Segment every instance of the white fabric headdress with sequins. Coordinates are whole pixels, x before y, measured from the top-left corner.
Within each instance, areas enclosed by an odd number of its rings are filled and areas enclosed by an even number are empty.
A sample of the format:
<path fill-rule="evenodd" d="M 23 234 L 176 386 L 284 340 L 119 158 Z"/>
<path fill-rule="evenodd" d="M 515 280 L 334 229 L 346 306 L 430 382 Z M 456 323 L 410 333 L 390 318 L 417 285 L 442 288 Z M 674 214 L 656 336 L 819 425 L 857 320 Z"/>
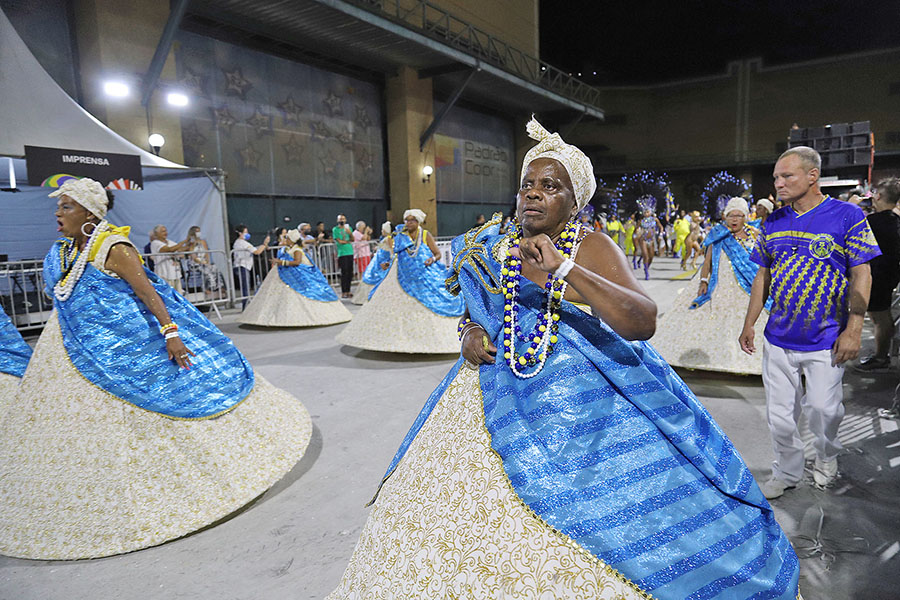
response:
<path fill-rule="evenodd" d="M 410 209 L 405 211 L 403 216 L 404 220 L 411 216 L 415 218 L 419 224 L 423 224 L 426 219 L 426 214 L 422 210 L 418 209 Z"/>
<path fill-rule="evenodd" d="M 732 197 L 726 205 L 722 213 L 722 217 L 727 217 L 728 214 L 736 210 L 742 212 L 746 218 L 749 214 L 748 202 L 744 198 L 738 197 Z"/>
<path fill-rule="evenodd" d="M 108 200 L 105 188 L 97 181 L 87 178 L 67 181 L 55 191 L 49 194 L 49 197 L 57 197 L 64 194 L 82 206 L 101 220 L 105 218 L 108 210 Z"/>
<path fill-rule="evenodd" d="M 538 144 L 529 150 L 524 159 L 520 179 L 524 178 L 527 166 L 533 161 L 539 158 L 551 158 L 560 162 L 567 171 L 572 184 L 576 202 L 579 210 L 583 209 L 589 202 L 596 190 L 596 182 L 591 161 L 580 149 L 573 145 L 567 144 L 558 133 L 550 133 L 533 116 L 525 128 L 530 138 L 538 141 Z"/>
<path fill-rule="evenodd" d="M 292 229 L 285 232 L 285 236 L 292 244 L 296 244 L 297 242 L 302 236 L 298 229 Z"/>

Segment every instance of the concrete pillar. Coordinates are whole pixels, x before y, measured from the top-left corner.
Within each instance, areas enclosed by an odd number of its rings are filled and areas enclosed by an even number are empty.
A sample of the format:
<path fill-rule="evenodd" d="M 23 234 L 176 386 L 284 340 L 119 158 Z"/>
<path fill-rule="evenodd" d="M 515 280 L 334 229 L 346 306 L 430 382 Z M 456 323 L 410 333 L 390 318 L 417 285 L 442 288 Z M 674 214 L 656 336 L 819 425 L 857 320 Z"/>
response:
<path fill-rule="evenodd" d="M 411 208 L 417 208 L 426 212 L 427 220 L 425 226 L 433 235 L 437 234 L 436 173 L 431 174 L 430 181 L 423 182 L 423 168 L 426 164 L 434 168 L 434 145 L 433 138 L 427 143 L 423 151 L 419 151 L 419 138 L 432 121 L 434 115 L 432 83 L 430 78 L 420 79 L 416 71 L 407 67 L 402 67 L 396 76 L 388 78 L 386 85 L 387 131 L 389 160 L 388 164 L 391 201 L 390 217 L 393 223 L 400 223 L 404 211 Z"/>
<path fill-rule="evenodd" d="M 169 15 L 169 3 L 160 1 L 114 0 L 74 0 L 75 27 L 78 44 L 79 66 L 85 108 L 114 131 L 138 146 L 149 150 L 147 139 L 151 132 L 148 127 L 147 112 L 141 104 L 141 79 L 147 70 Z M 180 114 L 178 109 L 167 104 L 164 91 L 158 86 L 149 106 L 153 133 L 161 133 L 167 140 L 159 155 L 176 162 L 183 163 Z M 103 83 L 110 79 L 120 79 L 130 86 L 130 96 L 123 98 L 110 98 L 104 94 Z M 174 54 L 171 50 L 160 79 L 162 83 L 176 81 Z"/>

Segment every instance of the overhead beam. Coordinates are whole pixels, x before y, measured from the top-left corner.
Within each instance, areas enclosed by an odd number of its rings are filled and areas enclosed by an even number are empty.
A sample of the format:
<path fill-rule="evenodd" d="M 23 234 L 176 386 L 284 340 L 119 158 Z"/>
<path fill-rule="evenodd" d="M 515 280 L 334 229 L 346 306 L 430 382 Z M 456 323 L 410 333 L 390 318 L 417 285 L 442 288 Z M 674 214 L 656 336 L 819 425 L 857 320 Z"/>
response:
<path fill-rule="evenodd" d="M 569 108 L 602 120 L 604 116 L 603 110 L 568 98 L 487 63 L 482 63 L 475 57 L 387 19 L 343 0 L 314 0 L 319 3 L 390 32 L 402 38 L 426 47 L 451 59 L 473 68 L 480 67 L 486 73 L 528 90 Z"/>
<path fill-rule="evenodd" d="M 424 147 L 448 112 L 452 109 L 455 104 L 476 73 L 480 71 L 480 67 L 477 66 L 471 69 L 468 75 L 465 79 L 457 88 L 449 99 L 442 107 L 431 123 L 422 134 L 420 138 L 419 150 L 422 151 Z"/>
<path fill-rule="evenodd" d="M 155 87 L 158 81 L 175 37 L 185 14 L 189 0 L 176 0 L 171 10 L 166 24 L 143 81 L 142 100 L 142 106 L 147 107 Z"/>
<path fill-rule="evenodd" d="M 418 77 L 421 79 L 429 78 L 441 75 L 448 74 L 457 73 L 457 72 L 469 70 L 472 66 L 455 62 L 449 64 L 418 70 Z"/>

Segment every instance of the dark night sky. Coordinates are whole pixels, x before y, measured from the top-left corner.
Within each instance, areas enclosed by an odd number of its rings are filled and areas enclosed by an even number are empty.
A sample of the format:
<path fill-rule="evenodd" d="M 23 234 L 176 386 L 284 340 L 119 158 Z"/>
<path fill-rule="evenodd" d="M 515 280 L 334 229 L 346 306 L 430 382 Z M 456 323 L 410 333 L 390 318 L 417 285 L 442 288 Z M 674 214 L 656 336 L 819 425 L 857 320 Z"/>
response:
<path fill-rule="evenodd" d="M 595 85 L 657 82 L 690 77 L 723 73 L 729 60 L 762 56 L 767 66 L 872 49 L 900 46 L 900 0 L 863 2 L 858 0 L 739 0 L 711 2 L 692 0 L 629 1 L 574 0 L 540 0 L 540 30 L 541 58 L 552 65 L 573 73 L 582 72 L 582 80 Z"/>

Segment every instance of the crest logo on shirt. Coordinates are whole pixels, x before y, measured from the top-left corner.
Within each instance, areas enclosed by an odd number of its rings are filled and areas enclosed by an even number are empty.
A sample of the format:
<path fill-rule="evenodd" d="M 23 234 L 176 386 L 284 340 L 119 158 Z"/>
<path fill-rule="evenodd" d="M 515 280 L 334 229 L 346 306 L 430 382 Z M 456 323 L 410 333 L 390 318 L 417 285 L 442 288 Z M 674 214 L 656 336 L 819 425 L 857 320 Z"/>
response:
<path fill-rule="evenodd" d="M 829 258 L 831 255 L 835 246 L 833 237 L 828 234 L 818 234 L 811 239 L 809 246 L 809 252 L 815 257 L 823 260 Z"/>

